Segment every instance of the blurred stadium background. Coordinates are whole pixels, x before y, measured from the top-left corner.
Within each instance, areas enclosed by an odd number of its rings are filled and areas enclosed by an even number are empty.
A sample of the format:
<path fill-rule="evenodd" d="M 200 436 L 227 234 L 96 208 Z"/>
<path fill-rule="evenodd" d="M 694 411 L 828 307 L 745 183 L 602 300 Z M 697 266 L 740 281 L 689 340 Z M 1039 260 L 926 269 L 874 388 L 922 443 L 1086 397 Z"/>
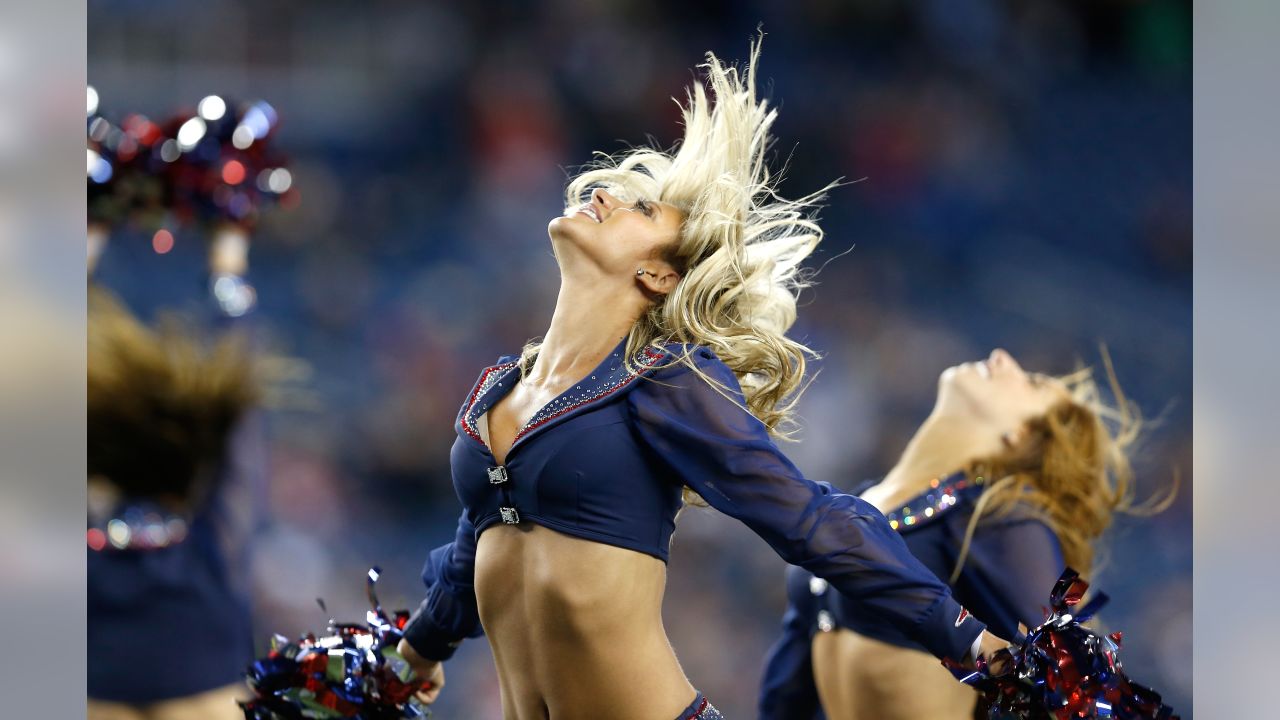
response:
<path fill-rule="evenodd" d="M 835 190 L 822 216 L 828 239 L 811 266 L 821 269 L 794 331 L 826 355 L 801 408 L 805 431 L 789 452 L 808 476 L 844 486 L 887 469 L 930 407 L 938 372 L 1002 345 L 1033 369 L 1060 373 L 1097 360 L 1105 341 L 1126 391 L 1157 422 L 1136 457 L 1143 488 L 1159 488 L 1180 468 L 1184 482 L 1175 506 L 1159 517 L 1118 521 L 1094 584 L 1113 597 L 1103 621 L 1124 631 L 1126 667 L 1191 717 L 1191 3 L 1171 0 L 827 0 L 682 3 L 612 2 L 275 2 L 98 0 L 89 4 L 89 79 L 107 112 L 165 116 L 209 94 L 270 101 L 280 114 L 276 144 L 289 154 L 300 206 L 268 213 L 253 237 L 250 275 L 260 306 L 241 323 L 267 347 L 305 361 L 309 402 L 258 417 L 242 457 L 257 527 L 251 572 L 258 638 L 321 629 L 328 617 L 363 618 L 363 571 L 381 564 L 383 605 L 413 607 L 422 593 L 417 573 L 427 550 L 451 539 L 458 510 L 446 467 L 456 409 L 480 368 L 545 330 L 558 280 L 543 228 L 559 211 L 567 169 L 651 135 L 664 145 L 680 137 L 675 103 L 705 51 L 741 59 L 758 24 L 767 32 L 761 67 L 766 93 L 781 107 L 774 167 L 788 163 L 784 194 L 799 195 L 837 177 L 860 181 Z M 684 513 L 674 543 L 665 622 L 688 675 L 730 718 L 752 717 L 760 667 L 784 609 L 783 564 L 744 528 L 707 510 Z M 209 315 L 203 237 L 178 231 L 172 252 L 155 253 L 149 231 L 115 233 L 95 276 L 144 315 L 175 307 Z M 501 715 L 487 644 L 474 640 L 450 664 L 438 718 L 495 718 Z"/>

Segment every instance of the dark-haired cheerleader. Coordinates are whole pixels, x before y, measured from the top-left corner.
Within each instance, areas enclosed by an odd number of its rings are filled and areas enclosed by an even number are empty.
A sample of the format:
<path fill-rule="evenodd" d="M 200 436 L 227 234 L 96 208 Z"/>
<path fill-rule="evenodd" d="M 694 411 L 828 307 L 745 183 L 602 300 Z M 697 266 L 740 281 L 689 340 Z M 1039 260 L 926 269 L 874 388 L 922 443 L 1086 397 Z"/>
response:
<path fill-rule="evenodd" d="M 234 701 L 244 694 L 241 673 L 254 656 L 247 599 L 237 571 L 247 528 L 229 504 L 227 449 L 238 423 L 259 398 L 254 366 L 243 344 L 228 338 L 211 347 L 173 326 L 155 330 L 141 323 L 105 291 L 91 287 L 88 317 L 88 576 L 88 717 L 93 720 L 217 720 L 244 717 Z"/>

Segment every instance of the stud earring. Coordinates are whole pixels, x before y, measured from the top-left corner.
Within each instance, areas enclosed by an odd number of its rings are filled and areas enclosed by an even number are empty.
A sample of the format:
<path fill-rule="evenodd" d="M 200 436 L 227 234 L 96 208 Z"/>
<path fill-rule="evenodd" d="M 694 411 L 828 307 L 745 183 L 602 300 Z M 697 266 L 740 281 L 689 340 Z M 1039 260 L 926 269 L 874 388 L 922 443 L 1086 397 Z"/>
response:
<path fill-rule="evenodd" d="M 646 271 L 642 269 L 637 269 L 636 274 L 637 278 L 646 274 L 656 278 L 657 274 L 652 272 Z"/>

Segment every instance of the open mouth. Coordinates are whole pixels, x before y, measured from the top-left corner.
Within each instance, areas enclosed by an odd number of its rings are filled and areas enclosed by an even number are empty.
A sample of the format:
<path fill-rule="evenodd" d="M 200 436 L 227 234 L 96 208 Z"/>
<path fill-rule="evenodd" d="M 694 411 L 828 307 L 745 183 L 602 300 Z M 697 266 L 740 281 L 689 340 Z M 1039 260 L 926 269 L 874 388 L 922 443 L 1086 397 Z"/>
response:
<path fill-rule="evenodd" d="M 597 207 L 589 203 L 581 206 L 577 209 L 577 214 L 584 214 L 592 218 L 595 222 L 600 223 L 602 220 L 598 213 Z"/>

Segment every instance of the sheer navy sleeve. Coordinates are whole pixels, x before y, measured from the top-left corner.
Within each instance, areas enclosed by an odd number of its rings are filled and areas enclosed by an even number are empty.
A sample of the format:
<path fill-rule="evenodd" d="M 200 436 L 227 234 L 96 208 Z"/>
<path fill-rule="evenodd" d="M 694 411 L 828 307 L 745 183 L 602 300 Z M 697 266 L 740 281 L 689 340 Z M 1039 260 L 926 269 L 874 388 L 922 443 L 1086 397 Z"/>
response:
<path fill-rule="evenodd" d="M 1043 621 L 1049 593 L 1065 566 L 1059 541 L 1051 529 L 1040 520 L 1030 517 L 994 519 L 980 523 L 975 532 L 963 570 L 955 586 L 957 595 L 965 598 L 969 605 L 992 623 L 993 632 L 1007 639 L 1016 636 L 1018 621 L 1033 629 Z"/>
<path fill-rule="evenodd" d="M 483 635 L 474 588 L 474 570 L 476 543 L 475 529 L 464 512 L 460 518 L 455 541 L 431 551 L 421 576 L 428 589 L 428 594 L 405 628 L 405 639 L 420 655 L 431 660 L 446 660 L 452 656 L 463 639 Z"/>
<path fill-rule="evenodd" d="M 699 347 L 693 357 L 700 371 L 724 388 L 728 398 L 683 364 L 672 364 L 654 373 L 627 396 L 638 436 L 667 467 L 673 479 L 687 485 L 718 510 L 745 523 L 789 563 L 798 565 L 825 579 L 860 608 L 897 627 L 936 656 L 962 660 L 984 627 L 959 606 L 946 586 L 913 556 L 880 512 L 861 499 L 836 492 L 829 484 L 807 480 L 776 446 L 764 425 L 742 407 L 742 391 L 734 373 L 709 350 Z"/>
<path fill-rule="evenodd" d="M 798 567 L 790 566 L 787 572 L 788 607 L 783 619 L 783 634 L 770 650 L 767 656 L 758 704 L 759 720 L 823 720 L 825 716 L 821 708 L 812 666 L 812 632 L 817 623 L 818 598 L 809 590 L 811 575 Z"/>

